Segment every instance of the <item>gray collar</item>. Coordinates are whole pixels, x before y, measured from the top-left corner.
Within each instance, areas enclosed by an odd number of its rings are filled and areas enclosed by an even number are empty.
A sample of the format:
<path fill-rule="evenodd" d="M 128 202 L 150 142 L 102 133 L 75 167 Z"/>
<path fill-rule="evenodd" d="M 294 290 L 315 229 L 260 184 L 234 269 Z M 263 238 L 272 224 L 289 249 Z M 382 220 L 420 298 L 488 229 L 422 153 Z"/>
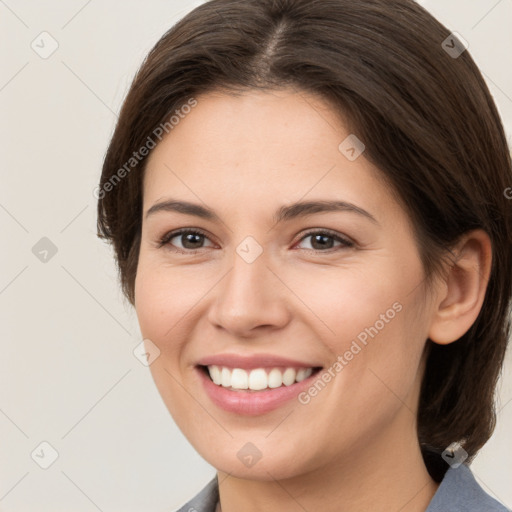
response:
<path fill-rule="evenodd" d="M 457 468 L 449 468 L 428 507 L 426 512 L 511 512 L 486 493 L 477 482 L 468 466 L 463 464 Z M 218 482 L 216 475 L 197 496 L 177 511 L 179 512 L 214 512 L 219 498 Z"/>

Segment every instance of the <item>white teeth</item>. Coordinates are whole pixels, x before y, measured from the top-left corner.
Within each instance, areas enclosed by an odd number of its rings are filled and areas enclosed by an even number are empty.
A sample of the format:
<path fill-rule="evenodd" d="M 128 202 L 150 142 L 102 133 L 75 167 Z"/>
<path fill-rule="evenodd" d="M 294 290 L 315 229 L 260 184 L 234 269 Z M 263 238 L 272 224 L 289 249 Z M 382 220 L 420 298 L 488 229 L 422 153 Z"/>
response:
<path fill-rule="evenodd" d="M 265 369 L 255 369 L 250 372 L 249 377 L 249 389 L 254 390 L 260 390 L 264 389 L 268 387 L 268 378 Z"/>
<path fill-rule="evenodd" d="M 224 387 L 230 387 L 231 385 L 231 372 L 226 368 L 222 368 L 221 373 L 221 385 Z"/>
<path fill-rule="evenodd" d="M 275 368 L 270 371 L 270 372 L 268 376 L 268 387 L 271 388 L 276 388 L 282 386 L 283 381 L 282 380 L 282 374 L 280 370 L 276 368 Z"/>
<path fill-rule="evenodd" d="M 312 374 L 312 368 L 300 368 L 297 372 L 296 381 L 299 382 L 306 379 L 307 378 Z"/>
<path fill-rule="evenodd" d="M 209 368 L 209 372 L 212 379 L 215 384 L 220 385 L 222 381 L 221 377 L 221 373 L 218 367 L 219 366 L 210 366 Z"/>
<path fill-rule="evenodd" d="M 296 370 L 292 368 L 287 368 L 283 374 L 283 382 L 287 387 L 295 382 L 296 374 Z"/>
<path fill-rule="evenodd" d="M 277 368 L 271 369 L 268 374 L 266 370 L 262 368 L 254 369 L 249 371 L 239 368 L 229 368 L 212 365 L 207 367 L 211 378 L 214 383 L 225 388 L 260 391 L 269 388 L 277 388 L 283 385 L 288 386 L 301 381 L 309 377 L 313 372 L 313 368 L 300 368 L 297 370 L 291 367 L 287 368 L 283 371 Z"/>
<path fill-rule="evenodd" d="M 249 376 L 245 370 L 236 368 L 232 370 L 231 377 L 231 386 L 235 389 L 249 389 Z"/>

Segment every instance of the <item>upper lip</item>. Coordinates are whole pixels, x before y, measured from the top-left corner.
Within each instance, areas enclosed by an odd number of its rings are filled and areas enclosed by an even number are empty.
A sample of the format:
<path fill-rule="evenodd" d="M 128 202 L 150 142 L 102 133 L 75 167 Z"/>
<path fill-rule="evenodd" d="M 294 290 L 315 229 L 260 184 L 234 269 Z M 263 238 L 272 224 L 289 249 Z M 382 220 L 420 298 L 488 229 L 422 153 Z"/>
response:
<path fill-rule="evenodd" d="M 207 356 L 200 359 L 196 364 L 203 366 L 211 366 L 209 365 L 224 366 L 230 368 L 253 369 L 267 367 L 283 367 L 306 368 L 316 368 L 322 366 L 308 362 L 304 362 L 269 354 L 256 354 L 243 356 L 238 354 L 229 353 Z"/>

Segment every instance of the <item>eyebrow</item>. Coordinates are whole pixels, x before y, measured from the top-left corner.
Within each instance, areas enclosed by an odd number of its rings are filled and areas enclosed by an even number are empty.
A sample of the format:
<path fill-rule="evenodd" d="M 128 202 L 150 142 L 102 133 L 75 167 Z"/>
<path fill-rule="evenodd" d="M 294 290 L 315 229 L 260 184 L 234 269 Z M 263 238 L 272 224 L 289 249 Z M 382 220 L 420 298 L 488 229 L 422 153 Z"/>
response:
<path fill-rule="evenodd" d="M 316 201 L 303 201 L 280 207 L 274 215 L 273 220 L 275 224 L 285 221 L 318 213 L 333 212 L 351 212 L 366 217 L 374 223 L 379 224 L 375 217 L 367 211 L 351 203 L 343 201 L 318 200 Z M 150 216 L 158 212 L 176 212 L 194 216 L 213 221 L 221 222 L 220 217 L 212 210 L 204 206 L 186 201 L 170 199 L 153 204 L 148 210 L 145 215 L 146 219 Z"/>

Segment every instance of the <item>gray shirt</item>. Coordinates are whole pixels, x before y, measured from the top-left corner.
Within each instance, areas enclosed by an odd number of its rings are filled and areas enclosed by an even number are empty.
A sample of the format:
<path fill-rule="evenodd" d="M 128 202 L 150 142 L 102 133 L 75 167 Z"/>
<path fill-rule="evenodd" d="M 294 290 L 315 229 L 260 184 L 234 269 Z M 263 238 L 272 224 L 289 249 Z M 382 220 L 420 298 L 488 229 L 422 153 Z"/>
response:
<path fill-rule="evenodd" d="M 463 464 L 457 468 L 449 468 L 428 507 L 426 512 L 512 512 L 487 494 L 477 482 L 468 466 Z M 219 498 L 217 478 L 216 477 L 206 485 L 204 489 L 184 506 L 177 512 L 214 512 Z"/>

